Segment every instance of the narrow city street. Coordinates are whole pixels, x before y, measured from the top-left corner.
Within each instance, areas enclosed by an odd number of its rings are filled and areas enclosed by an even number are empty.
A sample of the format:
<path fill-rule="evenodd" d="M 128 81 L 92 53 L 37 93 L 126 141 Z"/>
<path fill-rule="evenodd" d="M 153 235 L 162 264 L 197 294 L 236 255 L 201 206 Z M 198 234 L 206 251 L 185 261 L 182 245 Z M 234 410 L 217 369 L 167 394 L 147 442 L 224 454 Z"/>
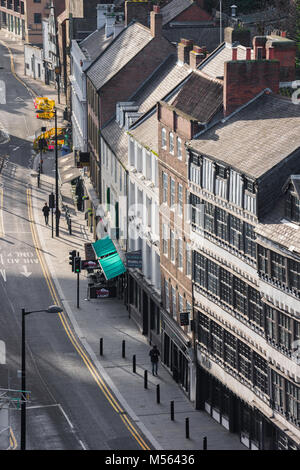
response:
<path fill-rule="evenodd" d="M 32 97 L 24 86 L 11 73 L 10 58 L 6 48 L 0 45 L 0 79 L 6 84 L 6 104 L 1 104 L 1 123 L 0 156 L 6 159 L 0 178 L 0 296 L 1 300 L 0 315 L 1 340 L 6 342 L 7 366 L 1 366 L 1 387 L 20 390 L 21 380 L 19 372 L 21 368 L 21 309 L 24 308 L 28 311 L 41 310 L 53 304 L 56 299 L 43 263 L 43 250 L 38 249 L 37 237 L 33 222 L 30 199 L 31 169 L 33 164 L 32 145 L 35 131 L 43 124 L 36 120 Z M 43 313 L 26 316 L 27 365 L 27 389 L 30 393 L 30 399 L 27 405 L 27 449 L 142 449 L 141 445 L 121 420 L 118 409 L 113 406 L 104 395 L 77 347 L 62 317 Z M 13 409 L 11 427 L 18 446 L 20 442 L 20 411 L 16 405 Z M 39 202 L 42 209 L 44 200 Z"/>

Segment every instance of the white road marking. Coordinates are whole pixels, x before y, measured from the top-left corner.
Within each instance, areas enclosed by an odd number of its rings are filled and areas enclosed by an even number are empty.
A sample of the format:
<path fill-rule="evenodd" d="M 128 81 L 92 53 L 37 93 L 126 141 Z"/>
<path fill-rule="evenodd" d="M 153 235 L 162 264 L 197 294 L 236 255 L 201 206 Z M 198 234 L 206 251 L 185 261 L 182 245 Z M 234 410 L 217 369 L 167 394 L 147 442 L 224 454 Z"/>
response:
<path fill-rule="evenodd" d="M 24 271 L 22 272 L 21 270 L 21 274 L 25 276 L 27 278 L 29 278 L 30 277 L 32 273 L 30 272 L 28 272 L 27 267 L 28 266 L 23 266 Z"/>
<path fill-rule="evenodd" d="M 4 282 L 8 281 L 7 280 L 6 276 L 6 272 L 5 269 L 1 269 L 0 272 L 3 278 Z"/>

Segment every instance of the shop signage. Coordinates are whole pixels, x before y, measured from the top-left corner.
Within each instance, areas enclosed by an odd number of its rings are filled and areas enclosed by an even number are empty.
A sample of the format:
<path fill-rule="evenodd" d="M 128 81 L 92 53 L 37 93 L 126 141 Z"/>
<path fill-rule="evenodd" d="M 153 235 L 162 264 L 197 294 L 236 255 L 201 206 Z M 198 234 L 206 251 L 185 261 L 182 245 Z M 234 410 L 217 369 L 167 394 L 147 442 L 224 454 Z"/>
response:
<path fill-rule="evenodd" d="M 126 267 L 129 268 L 137 268 L 142 269 L 142 250 L 136 250 L 138 251 L 127 252 L 126 255 Z"/>
<path fill-rule="evenodd" d="M 110 292 L 108 289 L 102 288 L 91 287 L 90 290 L 90 298 L 92 299 L 103 298 L 107 298 L 110 296 Z"/>
<path fill-rule="evenodd" d="M 81 265 L 82 269 L 90 269 L 99 267 L 98 262 L 96 261 L 83 260 Z"/>
<path fill-rule="evenodd" d="M 189 326 L 189 312 L 181 312 L 180 315 L 180 325 L 183 326 Z"/>

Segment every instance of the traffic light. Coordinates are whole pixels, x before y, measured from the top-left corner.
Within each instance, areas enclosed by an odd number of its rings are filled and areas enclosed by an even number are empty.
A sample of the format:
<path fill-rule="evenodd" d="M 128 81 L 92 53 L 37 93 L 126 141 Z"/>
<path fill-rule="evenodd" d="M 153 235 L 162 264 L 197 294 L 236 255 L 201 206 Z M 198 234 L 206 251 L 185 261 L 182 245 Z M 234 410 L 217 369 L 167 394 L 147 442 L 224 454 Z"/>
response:
<path fill-rule="evenodd" d="M 69 261 L 70 259 L 69 263 L 72 267 L 72 272 L 75 272 L 75 265 L 74 261 L 76 257 L 76 250 L 72 250 L 74 251 L 70 251 L 69 253 L 70 257 L 69 255 Z"/>
<path fill-rule="evenodd" d="M 49 207 L 50 209 L 54 209 L 55 207 L 55 197 L 53 193 L 52 192 L 49 196 Z"/>
<path fill-rule="evenodd" d="M 76 273 L 80 273 L 81 271 L 81 258 L 79 257 L 75 257 L 74 262 L 74 272 Z"/>

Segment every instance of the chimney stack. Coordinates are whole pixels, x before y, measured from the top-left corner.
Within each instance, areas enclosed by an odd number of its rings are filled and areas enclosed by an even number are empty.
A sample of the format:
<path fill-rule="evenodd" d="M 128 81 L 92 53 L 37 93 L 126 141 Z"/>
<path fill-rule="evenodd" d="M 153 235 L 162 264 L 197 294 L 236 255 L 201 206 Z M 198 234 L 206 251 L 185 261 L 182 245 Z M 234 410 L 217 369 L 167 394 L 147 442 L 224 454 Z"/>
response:
<path fill-rule="evenodd" d="M 193 50 L 189 52 L 189 64 L 192 69 L 197 69 L 198 65 L 205 59 L 206 55 L 201 47 L 197 46 L 194 46 Z"/>
<path fill-rule="evenodd" d="M 160 12 L 160 7 L 156 5 L 153 7 L 153 11 L 151 11 L 150 16 L 150 27 L 151 33 L 154 38 L 157 37 L 161 37 L 162 35 L 162 15 Z"/>
<path fill-rule="evenodd" d="M 183 64 L 189 64 L 190 55 L 190 51 L 194 50 L 193 49 L 193 41 L 191 40 L 185 39 L 183 37 L 177 47 L 178 57 L 178 62 L 182 63 Z"/>

